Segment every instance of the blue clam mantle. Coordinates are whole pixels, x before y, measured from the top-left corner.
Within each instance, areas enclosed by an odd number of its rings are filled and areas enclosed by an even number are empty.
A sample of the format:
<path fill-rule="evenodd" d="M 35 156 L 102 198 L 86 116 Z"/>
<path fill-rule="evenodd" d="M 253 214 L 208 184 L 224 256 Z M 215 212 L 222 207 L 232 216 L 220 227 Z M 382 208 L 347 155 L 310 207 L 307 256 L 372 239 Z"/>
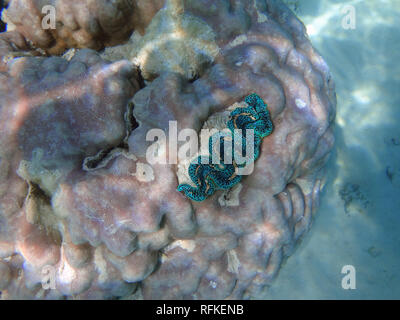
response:
<path fill-rule="evenodd" d="M 217 190 L 221 189 L 226 190 L 231 188 L 241 181 L 242 175 L 238 174 L 237 169 L 244 166 L 244 164 L 239 164 L 234 161 L 225 161 L 230 163 L 224 163 L 224 141 L 228 136 L 218 133 L 209 138 L 209 151 L 212 156 L 216 140 L 220 138 L 220 146 L 218 163 L 212 163 L 210 157 L 199 156 L 196 160 L 191 163 L 188 170 L 190 178 L 196 186 L 195 187 L 188 184 L 180 184 L 177 189 L 191 199 L 195 201 L 203 201 Z M 254 155 L 252 161 L 258 160 L 262 139 L 272 133 L 273 126 L 267 106 L 257 94 L 254 93 L 247 96 L 244 101 L 249 105 L 244 108 L 240 107 L 235 109 L 231 112 L 227 126 L 231 132 L 229 137 L 235 146 L 238 142 L 241 147 L 242 155 L 246 154 L 246 132 L 251 129 L 254 134 Z M 238 140 L 237 129 L 241 132 L 240 137 L 241 141 L 234 141 Z M 233 154 L 235 148 L 232 148 L 232 155 L 231 159 L 235 159 Z"/>

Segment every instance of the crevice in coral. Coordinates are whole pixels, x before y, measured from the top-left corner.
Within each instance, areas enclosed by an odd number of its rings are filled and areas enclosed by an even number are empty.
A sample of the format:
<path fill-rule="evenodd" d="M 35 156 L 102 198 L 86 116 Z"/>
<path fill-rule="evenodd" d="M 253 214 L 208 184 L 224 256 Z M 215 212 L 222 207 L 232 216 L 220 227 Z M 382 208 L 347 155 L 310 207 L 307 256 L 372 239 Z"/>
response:
<path fill-rule="evenodd" d="M 45 230 L 47 235 L 52 239 L 52 241 L 60 245 L 62 241 L 62 237 L 58 229 L 58 218 L 54 215 L 51 204 L 51 199 L 41 187 L 37 184 L 31 181 L 27 181 L 28 185 L 28 192 L 24 202 L 24 206 L 25 210 L 26 218 L 29 223 L 34 224 L 41 230 Z"/>
<path fill-rule="evenodd" d="M 99 167 L 100 163 L 104 161 L 104 160 L 110 153 L 114 148 L 112 146 L 111 148 L 103 149 L 99 151 L 96 155 L 88 157 L 85 158 L 83 162 L 83 169 L 86 171 L 90 171 L 95 169 Z"/>
<path fill-rule="evenodd" d="M 28 197 L 34 197 L 39 198 L 45 201 L 46 204 L 50 204 L 51 199 L 50 198 L 46 193 L 45 191 L 41 189 L 39 185 L 33 182 L 29 181 L 28 183 L 29 187 L 28 193 Z"/>
<path fill-rule="evenodd" d="M 136 129 L 139 125 L 134 116 L 133 117 L 134 104 L 131 102 L 129 102 L 124 116 L 125 128 L 125 136 L 123 140 L 116 146 L 103 149 L 99 151 L 96 155 L 87 157 L 83 160 L 82 169 L 85 171 L 91 171 L 103 168 L 113 159 L 119 155 L 125 152 L 125 153 L 129 150 L 128 141 L 129 137 L 132 131 Z"/>
<path fill-rule="evenodd" d="M 197 74 L 193 74 L 193 75 L 188 81 L 189 83 L 193 83 L 194 82 L 200 78 L 200 75 L 196 73 Z"/>
<path fill-rule="evenodd" d="M 134 106 L 133 102 L 129 102 L 127 106 L 127 109 L 124 115 L 125 126 L 126 130 L 126 135 L 123 141 L 123 147 L 127 149 L 128 149 L 128 140 L 130 135 L 132 131 L 139 127 L 139 124 L 133 114 Z"/>
<path fill-rule="evenodd" d="M 138 65 L 137 67 L 137 79 L 136 79 L 138 82 L 140 89 L 142 89 L 146 87 L 146 84 L 144 78 L 142 74 L 141 68 Z"/>
<path fill-rule="evenodd" d="M 6 9 L 7 8 L 7 4 L 4 0 L 0 0 L 0 18 L 3 11 L 3 9 Z M 5 32 L 6 30 L 6 24 L 0 19 L 0 32 Z"/>

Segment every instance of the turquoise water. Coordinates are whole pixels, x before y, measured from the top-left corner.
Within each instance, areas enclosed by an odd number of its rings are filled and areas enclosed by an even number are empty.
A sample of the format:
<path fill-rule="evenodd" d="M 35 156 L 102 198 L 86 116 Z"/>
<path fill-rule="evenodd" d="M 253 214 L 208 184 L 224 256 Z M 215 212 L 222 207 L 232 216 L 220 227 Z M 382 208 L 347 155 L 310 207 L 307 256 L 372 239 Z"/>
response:
<path fill-rule="evenodd" d="M 400 0 L 343 1 L 325 0 L 300 0 L 294 10 L 306 26 L 311 40 L 331 68 L 336 84 L 338 103 L 337 107 L 336 150 L 329 163 L 329 178 L 321 199 L 321 205 L 311 230 L 303 240 L 298 249 L 286 262 L 274 284 L 265 293 L 265 299 L 400 299 L 400 96 Z M 342 289 L 342 269 L 344 265 L 353 265 L 355 272 L 355 289 Z M 355 14 L 355 29 L 343 28 L 342 21 L 347 18 L 350 11 Z"/>

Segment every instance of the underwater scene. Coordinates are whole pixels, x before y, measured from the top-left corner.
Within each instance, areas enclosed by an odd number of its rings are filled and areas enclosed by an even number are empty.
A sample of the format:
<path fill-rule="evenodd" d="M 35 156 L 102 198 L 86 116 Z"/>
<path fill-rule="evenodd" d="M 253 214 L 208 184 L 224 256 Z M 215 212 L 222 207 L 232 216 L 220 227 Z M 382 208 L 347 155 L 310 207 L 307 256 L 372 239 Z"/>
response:
<path fill-rule="evenodd" d="M 400 0 L 2 0 L 1 5 L 0 40 L 0 300 L 350 300 L 399 300 L 400 294 L 400 64 Z M 160 314 L 170 314 L 164 305 Z"/>

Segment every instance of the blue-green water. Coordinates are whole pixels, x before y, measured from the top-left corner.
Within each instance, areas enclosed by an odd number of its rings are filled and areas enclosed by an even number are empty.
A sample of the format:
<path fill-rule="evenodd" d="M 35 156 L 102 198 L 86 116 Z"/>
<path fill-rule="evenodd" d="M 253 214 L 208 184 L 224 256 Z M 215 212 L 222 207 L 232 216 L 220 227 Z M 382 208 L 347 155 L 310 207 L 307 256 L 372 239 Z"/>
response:
<path fill-rule="evenodd" d="M 321 200 L 321 205 L 311 230 L 306 236 L 295 253 L 287 260 L 274 284 L 265 293 L 265 298 L 274 299 L 400 299 L 400 103 L 400 0 L 343 1 L 331 0 L 299 0 L 297 7 L 297 14 L 306 26 L 312 42 L 330 66 L 336 83 L 337 97 L 336 151 L 330 161 L 329 178 Z M 347 275 L 340 273 L 344 265 L 353 265 L 355 270 L 355 289 L 342 289 L 342 279 Z M 348 29 L 350 15 L 355 16 L 355 25 Z"/>

